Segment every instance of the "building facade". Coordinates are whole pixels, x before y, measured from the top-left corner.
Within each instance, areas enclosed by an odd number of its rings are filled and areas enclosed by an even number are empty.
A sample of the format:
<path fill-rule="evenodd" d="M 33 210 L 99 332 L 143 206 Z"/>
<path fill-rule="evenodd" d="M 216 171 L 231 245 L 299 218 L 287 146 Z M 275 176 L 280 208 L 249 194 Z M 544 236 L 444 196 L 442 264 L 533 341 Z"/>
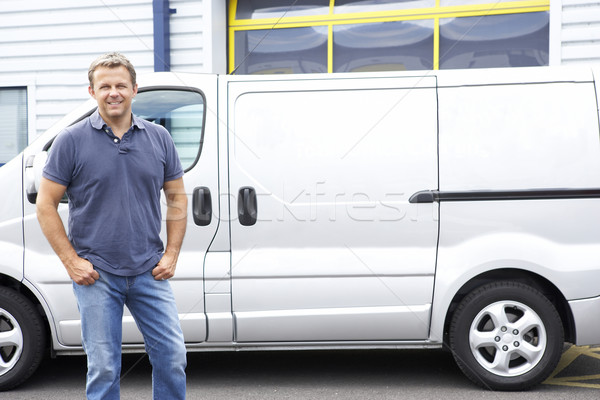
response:
<path fill-rule="evenodd" d="M 121 51 L 131 59 L 139 74 L 164 70 L 179 72 L 253 74 L 260 73 L 349 72 L 371 70 L 428 70 L 463 68 L 582 64 L 600 62 L 600 2 L 593 0 L 536 0 L 488 2 L 484 0 L 115 0 L 0 0 L 0 164 L 5 163 L 50 126 L 88 97 L 86 71 L 91 61 L 100 54 L 110 51 Z"/>

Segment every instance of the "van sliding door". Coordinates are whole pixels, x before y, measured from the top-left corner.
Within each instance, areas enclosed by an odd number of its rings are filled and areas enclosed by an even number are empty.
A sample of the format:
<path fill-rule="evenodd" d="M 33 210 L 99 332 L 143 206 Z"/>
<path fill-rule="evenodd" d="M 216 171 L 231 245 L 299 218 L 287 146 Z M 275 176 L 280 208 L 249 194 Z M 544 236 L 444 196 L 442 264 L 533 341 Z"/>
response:
<path fill-rule="evenodd" d="M 428 338 L 438 231 L 437 204 L 409 204 L 410 195 L 425 188 L 437 188 L 437 109 L 435 77 L 393 78 L 348 78 L 321 79 L 299 78 L 246 82 L 236 79 L 229 83 L 228 120 L 231 206 L 232 282 L 232 302 L 236 325 L 235 339 L 239 342 L 309 341 L 421 340 Z"/>

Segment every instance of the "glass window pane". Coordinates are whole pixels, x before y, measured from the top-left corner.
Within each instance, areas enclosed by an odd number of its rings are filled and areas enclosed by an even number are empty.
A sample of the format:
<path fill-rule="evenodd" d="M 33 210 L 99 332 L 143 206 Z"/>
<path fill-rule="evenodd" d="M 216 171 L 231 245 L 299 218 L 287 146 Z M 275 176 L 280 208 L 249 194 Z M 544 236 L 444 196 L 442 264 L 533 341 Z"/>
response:
<path fill-rule="evenodd" d="M 24 87 L 16 88 L 0 88 L 0 114 L 3 118 L 0 118 L 0 165 L 4 164 L 20 153 L 27 145 L 28 132 L 27 115 L 27 89 Z"/>
<path fill-rule="evenodd" d="M 241 31 L 235 32 L 235 54 L 236 74 L 260 74 L 283 73 L 322 73 L 327 72 L 327 27 L 315 26 L 311 27 L 265 30 Z"/>
<path fill-rule="evenodd" d="M 133 113 L 139 117 L 164 126 L 172 135 L 184 170 L 191 168 L 194 164 L 199 152 L 203 132 L 204 110 L 205 103 L 202 95 L 196 92 L 172 90 L 157 90 L 137 93 L 133 105 Z"/>
<path fill-rule="evenodd" d="M 435 0 L 336 0 L 335 2 L 334 13 L 338 14 L 347 13 L 382 11 L 417 8 L 434 7 L 435 5 Z"/>
<path fill-rule="evenodd" d="M 329 12 L 329 0 L 239 0 L 236 12 L 236 19 L 251 19 L 274 18 L 316 15 L 327 15 Z"/>
<path fill-rule="evenodd" d="M 380 23 L 347 25 L 334 26 L 333 37 L 333 72 L 383 71 L 388 70 L 420 70 L 433 68 L 433 34 L 434 24 L 433 20 L 400 21 Z"/>
<path fill-rule="evenodd" d="M 549 37 L 549 12 L 544 12 L 529 13 L 440 19 L 440 69 L 533 66 L 548 65 Z"/>

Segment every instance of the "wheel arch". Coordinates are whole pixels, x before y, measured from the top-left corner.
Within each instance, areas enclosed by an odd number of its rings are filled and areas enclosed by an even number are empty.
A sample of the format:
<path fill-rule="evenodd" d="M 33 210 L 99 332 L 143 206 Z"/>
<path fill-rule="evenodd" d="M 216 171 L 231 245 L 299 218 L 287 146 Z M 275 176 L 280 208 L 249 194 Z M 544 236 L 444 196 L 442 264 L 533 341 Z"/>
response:
<path fill-rule="evenodd" d="M 454 296 L 448 308 L 444 322 L 443 338 L 445 344 L 449 344 L 449 329 L 455 311 L 462 299 L 477 288 L 494 281 L 513 281 L 522 283 L 528 285 L 541 292 L 555 307 L 561 319 L 565 337 L 565 341 L 573 343 L 576 337 L 575 325 L 573 315 L 566 299 L 558 288 L 551 282 L 545 278 L 533 272 L 519 269 L 504 268 L 485 272 L 472 278 L 461 287 Z"/>
<path fill-rule="evenodd" d="M 46 345 L 51 348 L 52 339 L 51 334 L 52 331 L 49 319 L 45 308 L 40 300 L 30 288 L 22 282 L 10 276 L 4 274 L 0 274 L 0 287 L 5 287 L 14 290 L 27 298 L 35 307 L 42 319 L 45 332 L 44 333 L 46 337 Z"/>

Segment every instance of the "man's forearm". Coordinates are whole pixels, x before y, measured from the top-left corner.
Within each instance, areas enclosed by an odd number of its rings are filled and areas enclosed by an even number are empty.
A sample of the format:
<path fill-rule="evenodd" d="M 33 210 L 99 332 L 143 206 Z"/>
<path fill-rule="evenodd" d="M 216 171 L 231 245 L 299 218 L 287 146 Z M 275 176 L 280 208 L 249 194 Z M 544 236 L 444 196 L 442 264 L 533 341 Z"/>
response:
<path fill-rule="evenodd" d="M 167 196 L 168 202 L 166 226 L 167 230 L 167 242 L 165 252 L 172 253 L 176 256 L 178 255 L 182 245 L 186 230 L 187 224 L 187 196 L 183 193 L 172 194 L 172 193 Z"/>
<path fill-rule="evenodd" d="M 74 259 L 78 258 L 77 254 L 68 238 L 61 218 L 56 208 L 52 205 L 38 204 L 37 209 L 37 215 L 42 231 L 53 249 L 65 266 L 71 265 Z"/>
<path fill-rule="evenodd" d="M 37 214 L 40 225 L 43 232 L 51 246 L 60 259 L 66 269 L 69 276 L 74 282 L 80 285 L 92 285 L 99 277 L 98 273 L 94 269 L 92 264 L 87 260 L 80 258 L 73 247 L 68 238 L 61 219 L 57 211 L 53 206 L 41 204 L 37 208 Z"/>
<path fill-rule="evenodd" d="M 152 272 L 155 279 L 160 280 L 171 279 L 174 275 L 177 262 L 185 234 L 187 223 L 187 197 L 183 189 L 181 182 L 177 185 L 171 185 L 170 190 L 165 190 L 167 199 L 167 213 L 166 217 L 167 243 L 163 256 Z"/>
<path fill-rule="evenodd" d="M 93 266 L 89 261 L 79 257 L 68 238 L 61 218 L 58 212 L 58 205 L 65 191 L 65 187 L 43 178 L 38 194 L 37 201 L 37 215 L 42 231 L 53 249 L 65 267 L 70 278 L 76 283 L 80 285 L 92 285 L 99 277 L 98 273 L 94 270 Z"/>

